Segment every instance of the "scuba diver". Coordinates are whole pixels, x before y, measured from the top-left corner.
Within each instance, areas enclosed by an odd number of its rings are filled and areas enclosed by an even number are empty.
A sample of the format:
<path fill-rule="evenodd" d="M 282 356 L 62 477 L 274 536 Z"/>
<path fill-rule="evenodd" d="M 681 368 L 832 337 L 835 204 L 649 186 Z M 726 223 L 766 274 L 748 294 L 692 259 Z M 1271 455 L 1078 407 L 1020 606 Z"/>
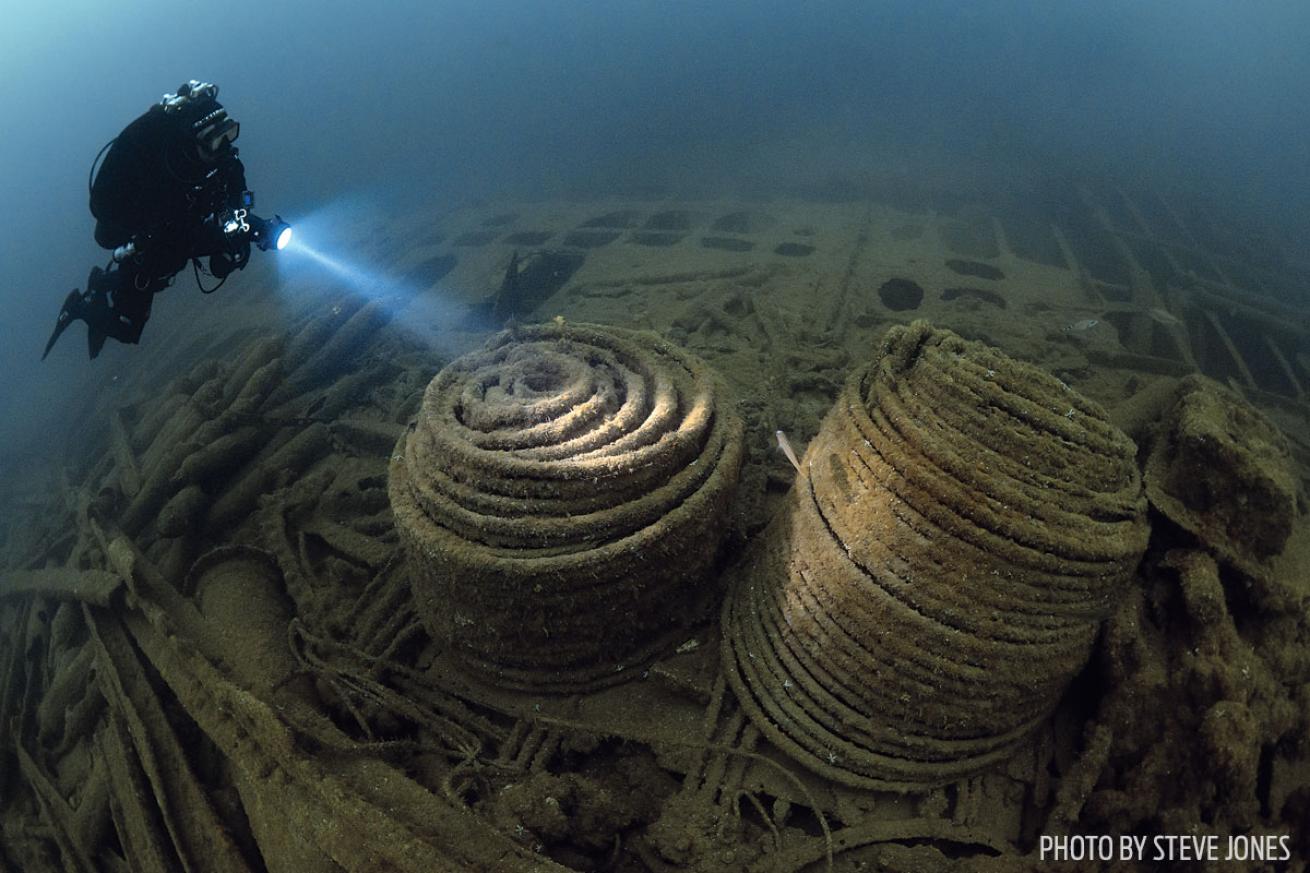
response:
<path fill-rule="evenodd" d="M 130 124 L 96 156 L 89 182 L 91 211 L 96 220 L 95 240 L 113 253 L 105 267 L 92 267 L 85 291 L 73 290 L 66 298 L 42 357 L 43 361 L 69 324 L 78 319 L 87 322 L 89 358 L 96 358 L 107 338 L 136 345 L 149 317 L 154 295 L 171 285 L 174 278 L 191 260 L 202 292 L 212 294 L 233 271 L 246 267 L 253 243 L 263 250 L 284 248 L 292 229 L 278 217 L 263 220 L 251 212 L 255 197 L 246 187 L 245 171 L 234 143 L 241 127 L 217 101 L 217 86 L 192 80 L 165 96 Z M 221 281 L 211 289 L 201 284 L 202 258 L 208 258 L 207 274 Z M 104 156 L 98 174 L 94 165 Z"/>

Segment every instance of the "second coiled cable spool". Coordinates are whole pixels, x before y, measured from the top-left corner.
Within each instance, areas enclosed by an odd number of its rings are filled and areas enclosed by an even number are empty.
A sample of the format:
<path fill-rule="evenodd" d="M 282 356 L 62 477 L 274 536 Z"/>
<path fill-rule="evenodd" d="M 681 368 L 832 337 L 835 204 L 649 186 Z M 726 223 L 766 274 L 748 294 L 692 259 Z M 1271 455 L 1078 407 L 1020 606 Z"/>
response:
<path fill-rule="evenodd" d="M 918 323 L 890 329 L 874 362 L 852 375 L 807 451 L 788 504 L 754 542 L 724 607 L 724 661 L 730 683 L 754 723 L 774 744 L 830 779 L 861 787 L 909 790 L 943 784 L 981 771 L 1011 755 L 1052 710 L 1070 680 L 1086 661 L 1098 627 L 1135 571 L 1146 544 L 1145 502 L 1132 441 L 1109 422 L 1105 411 L 1048 374 L 977 342 Z"/>

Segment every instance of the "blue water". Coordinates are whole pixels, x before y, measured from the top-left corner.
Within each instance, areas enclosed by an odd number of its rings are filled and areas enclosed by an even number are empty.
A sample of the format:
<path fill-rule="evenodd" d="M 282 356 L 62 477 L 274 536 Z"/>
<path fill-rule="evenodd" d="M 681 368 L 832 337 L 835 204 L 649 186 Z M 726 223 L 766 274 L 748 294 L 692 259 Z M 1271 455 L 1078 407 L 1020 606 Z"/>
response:
<path fill-rule="evenodd" d="M 976 163 L 1082 170 L 1188 185 L 1243 213 L 1305 224 L 1310 182 L 1304 151 L 1310 132 L 1310 3 L 1116 2 L 1089 4 L 1035 2 L 540 2 L 261 2 L 112 4 L 60 1 L 8 9 L 0 33 L 0 204 L 0 300 L 6 320 L 0 330 L 0 444 L 15 446 L 64 413 L 58 399 L 154 353 L 150 347 L 110 349 L 95 368 L 86 361 L 80 338 L 66 339 L 43 367 L 36 363 L 59 302 L 104 254 L 93 245 L 85 186 L 89 163 L 99 147 L 161 95 L 192 76 L 218 82 L 223 102 L 242 124 L 241 153 L 260 203 L 289 217 L 329 208 L 341 196 L 361 194 L 382 205 L 422 202 L 438 207 L 484 196 L 566 196 L 613 192 L 669 194 L 834 186 L 874 166 L 911 175 Z"/>

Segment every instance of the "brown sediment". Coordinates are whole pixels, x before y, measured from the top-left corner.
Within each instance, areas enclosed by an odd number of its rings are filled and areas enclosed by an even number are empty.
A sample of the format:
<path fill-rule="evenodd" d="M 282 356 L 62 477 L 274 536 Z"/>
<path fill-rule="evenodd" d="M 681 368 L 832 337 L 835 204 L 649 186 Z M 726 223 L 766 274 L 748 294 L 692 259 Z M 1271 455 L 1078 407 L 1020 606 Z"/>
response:
<path fill-rule="evenodd" d="M 889 332 L 874 362 L 851 377 L 807 452 L 790 501 L 748 556 L 724 608 L 725 662 L 731 683 L 757 726 L 774 743 L 832 780 L 865 787 L 911 788 L 942 784 L 982 770 L 1008 757 L 1050 713 L 1067 683 L 1086 661 L 1097 628 L 1136 569 L 1146 543 L 1145 505 L 1131 441 L 1109 423 L 1105 412 L 1046 373 L 985 346 L 918 322 Z"/>
<path fill-rule="evenodd" d="M 670 637 L 698 615 L 741 461 L 741 422 L 719 398 L 714 381 L 700 362 L 665 341 L 635 332 L 590 326 L 548 325 L 515 329 L 446 367 L 428 386 L 415 428 L 397 447 L 389 475 L 392 506 L 407 550 L 418 609 L 432 635 L 449 643 L 461 663 L 503 686 L 563 690 L 608 684 L 625 678 L 621 673 L 681 641 Z"/>

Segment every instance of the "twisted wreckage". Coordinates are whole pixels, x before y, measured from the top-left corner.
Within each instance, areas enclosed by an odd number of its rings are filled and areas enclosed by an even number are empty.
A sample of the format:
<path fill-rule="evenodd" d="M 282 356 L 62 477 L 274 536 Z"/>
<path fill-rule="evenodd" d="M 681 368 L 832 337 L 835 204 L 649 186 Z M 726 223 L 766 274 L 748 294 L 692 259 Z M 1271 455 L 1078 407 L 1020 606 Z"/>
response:
<path fill-rule="evenodd" d="M 722 243 L 790 224 L 727 214 L 702 248 L 742 263 L 657 278 L 574 271 L 631 226 L 633 242 L 664 253 L 695 225 L 694 212 L 655 215 L 642 230 L 632 209 L 581 224 L 564 252 L 514 258 L 493 313 L 603 319 L 616 298 L 653 332 L 564 321 L 510 327 L 439 369 L 418 341 L 388 326 L 389 308 L 347 297 L 276 336 L 246 337 L 240 356 L 202 356 L 161 395 L 113 409 L 104 447 L 9 536 L 0 596 L 0 870 L 515 870 L 1027 869 L 1040 834 L 1178 832 L 1291 834 L 1296 870 L 1310 859 L 1310 624 L 1305 579 L 1304 458 L 1241 383 L 1178 375 L 1143 346 L 1127 302 L 1095 298 L 1125 325 L 1112 345 L 1053 330 L 1034 348 L 978 327 L 1002 286 L 924 300 L 865 257 L 872 236 L 917 246 L 901 215 L 869 208 L 828 283 L 805 292 L 825 306 L 791 308 L 775 289 L 799 282 L 793 267 L 759 267 L 746 247 Z M 764 445 L 781 426 L 811 438 L 795 477 Z M 776 255 L 806 257 L 829 239 L 810 210 Z M 463 238 L 471 260 L 514 219 L 493 215 Z M 1098 291 L 1076 264 L 1069 271 L 1076 315 Z M 900 316 L 918 309 L 990 344 Z M 1166 329 L 1173 350 L 1191 349 L 1182 320 Z M 535 300 L 527 269 L 555 280 L 567 275 Z M 1043 368 L 997 350 L 1017 345 Z"/>

